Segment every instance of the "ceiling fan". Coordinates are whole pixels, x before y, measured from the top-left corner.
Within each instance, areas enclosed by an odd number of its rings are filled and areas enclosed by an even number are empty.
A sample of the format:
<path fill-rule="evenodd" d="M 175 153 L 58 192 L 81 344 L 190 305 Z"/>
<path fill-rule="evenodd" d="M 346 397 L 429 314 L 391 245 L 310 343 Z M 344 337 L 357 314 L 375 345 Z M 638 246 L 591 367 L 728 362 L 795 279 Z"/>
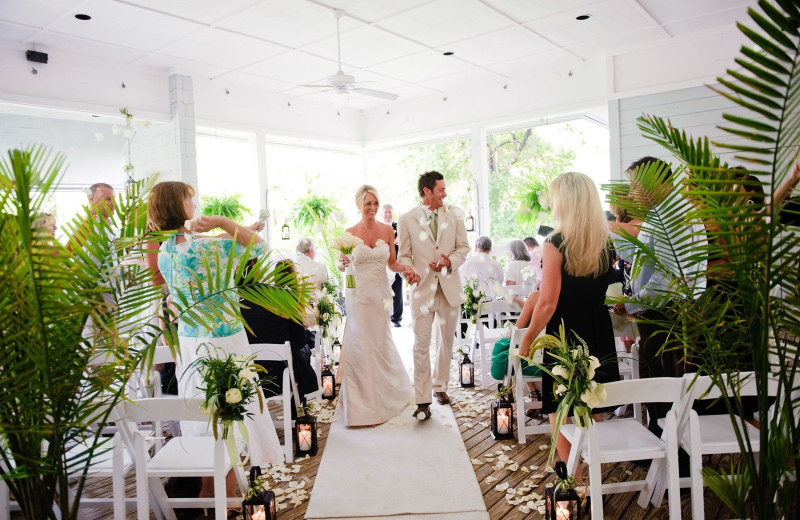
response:
<path fill-rule="evenodd" d="M 337 23 L 337 35 L 338 69 L 336 74 L 325 78 L 325 84 L 311 85 L 301 85 L 304 87 L 325 89 L 325 91 L 330 91 L 336 93 L 336 105 L 342 105 L 346 101 L 350 92 L 354 92 L 364 95 L 390 100 L 395 100 L 399 97 L 397 94 L 366 88 L 359 85 L 374 84 L 374 82 L 356 82 L 354 76 L 343 73 L 341 63 L 341 51 L 339 27 L 339 21 L 344 14 L 344 10 L 336 9 L 332 11 Z"/>

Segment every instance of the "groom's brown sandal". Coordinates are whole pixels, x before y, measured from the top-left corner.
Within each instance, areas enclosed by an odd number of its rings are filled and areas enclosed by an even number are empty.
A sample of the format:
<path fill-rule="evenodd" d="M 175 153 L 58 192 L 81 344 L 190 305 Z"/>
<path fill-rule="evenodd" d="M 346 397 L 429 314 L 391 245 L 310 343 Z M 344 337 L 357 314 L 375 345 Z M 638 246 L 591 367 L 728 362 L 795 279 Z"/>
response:
<path fill-rule="evenodd" d="M 416 418 L 421 421 L 425 421 L 431 417 L 431 413 L 430 409 L 429 404 L 419 404 L 416 409 L 412 415 Z M 423 414 L 423 417 L 422 417 L 418 414 Z"/>

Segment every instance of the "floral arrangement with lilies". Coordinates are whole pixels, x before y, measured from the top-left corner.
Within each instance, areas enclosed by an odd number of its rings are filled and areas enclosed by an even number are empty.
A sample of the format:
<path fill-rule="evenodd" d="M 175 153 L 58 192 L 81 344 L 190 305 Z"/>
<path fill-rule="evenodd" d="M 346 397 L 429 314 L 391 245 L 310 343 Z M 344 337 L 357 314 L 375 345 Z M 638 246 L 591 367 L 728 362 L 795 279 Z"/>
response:
<path fill-rule="evenodd" d="M 341 320 L 342 314 L 338 304 L 329 293 L 325 292 L 320 294 L 319 298 L 316 304 L 315 313 L 316 322 L 323 334 L 324 339 L 329 336 L 329 330 L 331 327 L 336 328 Z"/>
<path fill-rule="evenodd" d="M 197 388 L 204 393 L 203 409 L 208 413 L 215 440 L 220 438 L 220 425 L 222 425 L 221 437 L 226 440 L 232 461 L 239 460 L 238 453 L 231 430 L 234 424 L 238 424 L 244 443 L 249 444 L 249 436 L 243 423 L 244 417 L 252 417 L 253 413 L 247 410 L 247 406 L 256 396 L 259 403 L 259 411 L 263 414 L 264 402 L 259 387 L 259 372 L 267 372 L 262 366 L 253 363 L 254 356 L 247 358 L 243 356 L 228 354 L 222 357 L 214 357 L 215 352 L 205 344 L 210 355 L 199 358 L 189 367 L 195 366 L 203 378 L 203 385 Z"/>
<path fill-rule="evenodd" d="M 330 248 L 340 251 L 344 255 L 348 256 L 350 262 L 345 268 L 345 284 L 346 288 L 356 288 L 354 275 L 352 271 L 352 252 L 359 244 L 363 244 L 363 240 L 355 236 L 348 232 L 343 232 L 342 234 L 332 239 L 329 244 Z"/>
<path fill-rule="evenodd" d="M 554 418 L 554 431 L 559 432 L 572 408 L 576 424 L 583 428 L 593 421 L 592 410 L 600 405 L 607 398 L 603 385 L 594 381 L 595 371 L 601 364 L 597 357 L 589 354 L 589 349 L 584 340 L 576 336 L 580 345 L 571 344 L 567 339 L 564 325 L 562 320 L 558 335 L 544 335 L 536 339 L 533 343 L 527 357 L 523 357 L 529 364 L 537 366 L 553 378 L 553 395 L 559 403 Z M 533 353 L 540 348 L 547 348 L 549 355 L 556 361 L 552 367 L 533 362 Z M 548 462 L 548 465 L 553 459 L 556 443 L 552 442 Z"/>
<path fill-rule="evenodd" d="M 464 288 L 464 292 L 466 299 L 462 306 L 464 317 L 471 320 L 472 324 L 475 324 L 481 313 L 480 309 L 482 305 L 486 300 L 486 296 L 480 287 L 480 284 L 476 276 L 468 280 Z"/>

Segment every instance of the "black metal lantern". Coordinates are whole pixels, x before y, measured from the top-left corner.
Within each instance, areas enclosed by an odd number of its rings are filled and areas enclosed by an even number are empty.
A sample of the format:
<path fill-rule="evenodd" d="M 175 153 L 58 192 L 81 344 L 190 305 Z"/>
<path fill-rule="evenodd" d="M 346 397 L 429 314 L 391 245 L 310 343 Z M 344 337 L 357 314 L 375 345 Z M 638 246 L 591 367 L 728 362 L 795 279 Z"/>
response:
<path fill-rule="evenodd" d="M 341 344 L 337 338 L 334 342 L 332 346 L 332 358 L 333 356 L 332 362 L 338 365 L 340 359 L 341 353 Z"/>
<path fill-rule="evenodd" d="M 285 222 L 281 228 L 281 236 L 282 240 L 290 240 L 291 236 L 290 232 L 290 228 L 288 224 L 288 222 Z"/>
<path fill-rule="evenodd" d="M 277 511 L 275 495 L 272 491 L 265 489 L 253 493 L 249 487 L 248 492 L 249 498 L 245 498 L 242 504 L 242 512 L 244 520 L 277 520 Z M 252 466 L 250 470 L 250 486 L 261 476 L 261 470 L 259 466 Z"/>
<path fill-rule="evenodd" d="M 514 439 L 514 413 L 511 398 L 511 393 L 506 397 L 502 397 L 491 403 L 491 435 L 495 440 L 510 439 Z"/>
<path fill-rule="evenodd" d="M 306 455 L 314 456 L 318 450 L 316 417 L 309 414 L 304 415 L 299 415 L 295 421 L 295 426 L 293 430 L 293 438 L 295 445 L 294 457 L 302 457 Z"/>
<path fill-rule="evenodd" d="M 556 486 L 546 488 L 545 492 L 546 496 L 546 520 L 581 520 L 581 507 L 580 498 L 574 488 L 563 489 L 556 491 Z M 557 482 L 566 480 L 568 477 L 566 465 L 563 461 L 558 461 L 555 466 L 555 470 L 557 477 Z"/>
<path fill-rule="evenodd" d="M 466 231 L 470 232 L 474 232 L 475 230 L 475 219 L 471 213 L 471 210 L 470 212 L 466 219 L 465 218 L 465 223 Z"/>
<path fill-rule="evenodd" d="M 129 170 L 127 178 L 125 182 L 125 189 L 127 197 L 129 198 L 133 197 L 135 189 L 136 183 L 135 179 L 133 177 L 133 170 Z"/>
<path fill-rule="evenodd" d="M 459 365 L 460 385 L 463 388 L 470 387 L 474 387 L 474 363 L 472 362 L 467 354 L 464 354 L 462 359 Z"/>
<path fill-rule="evenodd" d="M 327 400 L 332 400 L 336 397 L 335 380 L 335 376 L 332 372 L 329 367 L 325 367 L 321 374 L 321 384 L 322 388 L 321 397 Z"/>

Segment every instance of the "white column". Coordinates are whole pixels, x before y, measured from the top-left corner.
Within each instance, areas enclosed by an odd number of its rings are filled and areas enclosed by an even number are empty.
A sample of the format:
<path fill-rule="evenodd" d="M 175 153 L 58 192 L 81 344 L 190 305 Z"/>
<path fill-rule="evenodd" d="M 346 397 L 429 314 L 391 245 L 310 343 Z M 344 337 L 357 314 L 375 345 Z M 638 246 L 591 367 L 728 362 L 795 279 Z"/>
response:
<path fill-rule="evenodd" d="M 198 184 L 196 153 L 196 129 L 192 77 L 174 74 L 169 77 L 170 95 L 170 107 L 171 123 L 174 132 L 180 180 L 194 186 Z"/>
<path fill-rule="evenodd" d="M 259 204 L 259 211 L 263 210 L 266 211 L 267 219 L 265 227 L 262 233 L 267 249 L 271 249 L 271 238 L 270 227 L 271 219 L 268 195 L 269 188 L 266 149 L 266 141 L 264 132 L 257 131 L 254 137 L 253 148 L 257 158 L 257 169 L 258 175 L 257 180 L 258 191 L 261 197 Z"/>
<path fill-rule="evenodd" d="M 471 157 L 473 180 L 472 186 L 473 198 L 473 215 L 476 219 L 476 236 L 486 235 L 490 236 L 490 215 L 488 181 L 488 161 L 486 131 L 483 127 L 475 126 L 470 129 L 472 153 Z"/>

